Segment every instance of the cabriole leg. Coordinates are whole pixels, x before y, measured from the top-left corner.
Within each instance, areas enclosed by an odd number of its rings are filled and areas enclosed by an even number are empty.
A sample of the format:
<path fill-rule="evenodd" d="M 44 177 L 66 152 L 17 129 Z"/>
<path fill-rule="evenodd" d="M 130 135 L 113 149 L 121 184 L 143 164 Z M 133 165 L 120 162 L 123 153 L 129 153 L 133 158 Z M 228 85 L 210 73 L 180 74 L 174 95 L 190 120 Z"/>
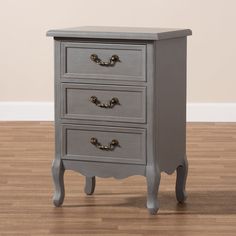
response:
<path fill-rule="evenodd" d="M 52 168 L 52 173 L 55 189 L 54 195 L 53 198 L 53 202 L 56 207 L 58 207 L 63 203 L 64 199 L 64 194 L 65 196 L 64 189 L 64 172 L 65 170 L 61 159 L 56 159 L 53 161 Z"/>
<path fill-rule="evenodd" d="M 185 190 L 186 183 L 188 171 L 188 163 L 186 157 L 181 165 L 177 167 L 177 171 L 176 186 L 176 197 L 178 202 L 180 203 L 184 203 L 184 202 L 187 198 L 187 194 Z"/>
<path fill-rule="evenodd" d="M 160 176 L 160 171 L 158 170 L 152 166 L 147 166 L 146 178 L 147 180 L 147 207 L 149 211 L 149 213 L 153 215 L 156 214 L 159 208 L 159 203 L 157 198 L 160 181 L 161 175 Z"/>
<path fill-rule="evenodd" d="M 85 181 L 85 185 L 84 192 L 88 195 L 92 195 L 95 189 L 96 181 L 95 176 L 91 177 L 86 177 Z"/>

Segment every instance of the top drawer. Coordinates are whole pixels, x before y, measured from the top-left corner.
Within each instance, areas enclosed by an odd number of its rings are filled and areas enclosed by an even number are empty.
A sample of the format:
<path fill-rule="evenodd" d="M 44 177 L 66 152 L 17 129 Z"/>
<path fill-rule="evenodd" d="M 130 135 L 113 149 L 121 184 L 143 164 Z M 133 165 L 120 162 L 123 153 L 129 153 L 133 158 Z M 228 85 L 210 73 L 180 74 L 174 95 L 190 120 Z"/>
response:
<path fill-rule="evenodd" d="M 79 78 L 84 79 L 88 78 L 97 79 L 120 80 L 127 81 L 146 81 L 146 45 L 111 44 L 85 43 L 66 42 L 62 42 L 61 47 L 61 74 L 62 78 Z"/>

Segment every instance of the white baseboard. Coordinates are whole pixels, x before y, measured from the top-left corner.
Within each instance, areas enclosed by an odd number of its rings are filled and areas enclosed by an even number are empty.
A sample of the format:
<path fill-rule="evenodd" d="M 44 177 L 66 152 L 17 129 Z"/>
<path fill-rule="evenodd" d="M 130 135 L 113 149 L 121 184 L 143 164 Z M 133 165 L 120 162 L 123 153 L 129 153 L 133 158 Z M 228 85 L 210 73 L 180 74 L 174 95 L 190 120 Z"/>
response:
<path fill-rule="evenodd" d="M 236 103 L 191 103 L 187 104 L 187 121 L 192 122 L 236 122 Z"/>
<path fill-rule="evenodd" d="M 54 113 L 53 102 L 0 102 L 0 121 L 50 121 L 54 120 Z M 187 121 L 190 122 L 236 122 L 236 103 L 188 103 L 187 106 Z"/>
<path fill-rule="evenodd" d="M 0 121 L 50 121 L 54 120 L 54 106 L 53 102 L 0 102 Z"/>

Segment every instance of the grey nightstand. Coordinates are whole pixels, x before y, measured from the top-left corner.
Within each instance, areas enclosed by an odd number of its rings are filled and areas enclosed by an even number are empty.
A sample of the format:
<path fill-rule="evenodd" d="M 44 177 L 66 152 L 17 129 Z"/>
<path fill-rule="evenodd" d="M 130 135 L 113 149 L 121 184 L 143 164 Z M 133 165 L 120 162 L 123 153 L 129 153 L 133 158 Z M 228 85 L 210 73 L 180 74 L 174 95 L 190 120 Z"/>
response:
<path fill-rule="evenodd" d="M 96 27 L 79 27 L 66 29 L 48 31 L 46 35 L 54 37 L 55 47 L 55 116 L 56 138 L 56 155 L 53 165 L 52 170 L 55 187 L 54 204 L 59 207 L 64 201 L 64 187 L 63 176 L 66 169 L 77 171 L 86 176 L 85 192 L 89 195 L 93 193 L 95 186 L 95 176 L 122 178 L 133 175 L 142 175 L 147 177 L 147 207 L 151 214 L 155 214 L 159 207 L 157 196 L 161 171 L 171 174 L 177 169 L 176 196 L 178 201 L 183 203 L 186 198 L 185 187 L 187 175 L 186 143 L 186 36 L 191 35 L 191 30 L 187 29 Z"/>

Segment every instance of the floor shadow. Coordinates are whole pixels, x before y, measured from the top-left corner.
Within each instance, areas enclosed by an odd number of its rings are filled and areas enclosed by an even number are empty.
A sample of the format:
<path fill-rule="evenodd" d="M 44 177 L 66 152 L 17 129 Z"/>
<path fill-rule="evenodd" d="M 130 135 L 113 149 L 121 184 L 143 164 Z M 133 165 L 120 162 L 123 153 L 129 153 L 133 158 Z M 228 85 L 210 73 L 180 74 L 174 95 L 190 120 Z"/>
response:
<path fill-rule="evenodd" d="M 201 191 L 199 192 L 188 192 L 188 198 L 185 204 L 178 204 L 176 201 L 175 196 L 173 192 L 160 192 L 159 195 L 160 209 L 161 207 L 162 213 L 160 214 L 201 214 L 205 215 L 210 214 L 222 215 L 227 214 L 236 214 L 236 191 Z M 120 193 L 116 195 L 121 199 L 122 203 L 116 203 L 117 199 L 113 204 L 98 204 L 96 201 L 92 202 L 91 201 L 87 204 L 69 205 L 64 205 L 65 208 L 70 207 L 110 207 L 108 206 L 117 207 L 123 207 L 146 208 L 146 196 L 130 196 L 130 192 L 126 198 L 125 193 L 121 194 Z M 114 201 L 112 199 L 116 194 L 112 194 L 111 195 L 111 200 L 108 201 L 110 202 Z M 103 194 L 99 193 L 99 197 L 102 197 Z M 108 196 L 110 194 L 105 193 L 104 196 Z M 92 197 L 96 199 L 96 194 Z"/>

